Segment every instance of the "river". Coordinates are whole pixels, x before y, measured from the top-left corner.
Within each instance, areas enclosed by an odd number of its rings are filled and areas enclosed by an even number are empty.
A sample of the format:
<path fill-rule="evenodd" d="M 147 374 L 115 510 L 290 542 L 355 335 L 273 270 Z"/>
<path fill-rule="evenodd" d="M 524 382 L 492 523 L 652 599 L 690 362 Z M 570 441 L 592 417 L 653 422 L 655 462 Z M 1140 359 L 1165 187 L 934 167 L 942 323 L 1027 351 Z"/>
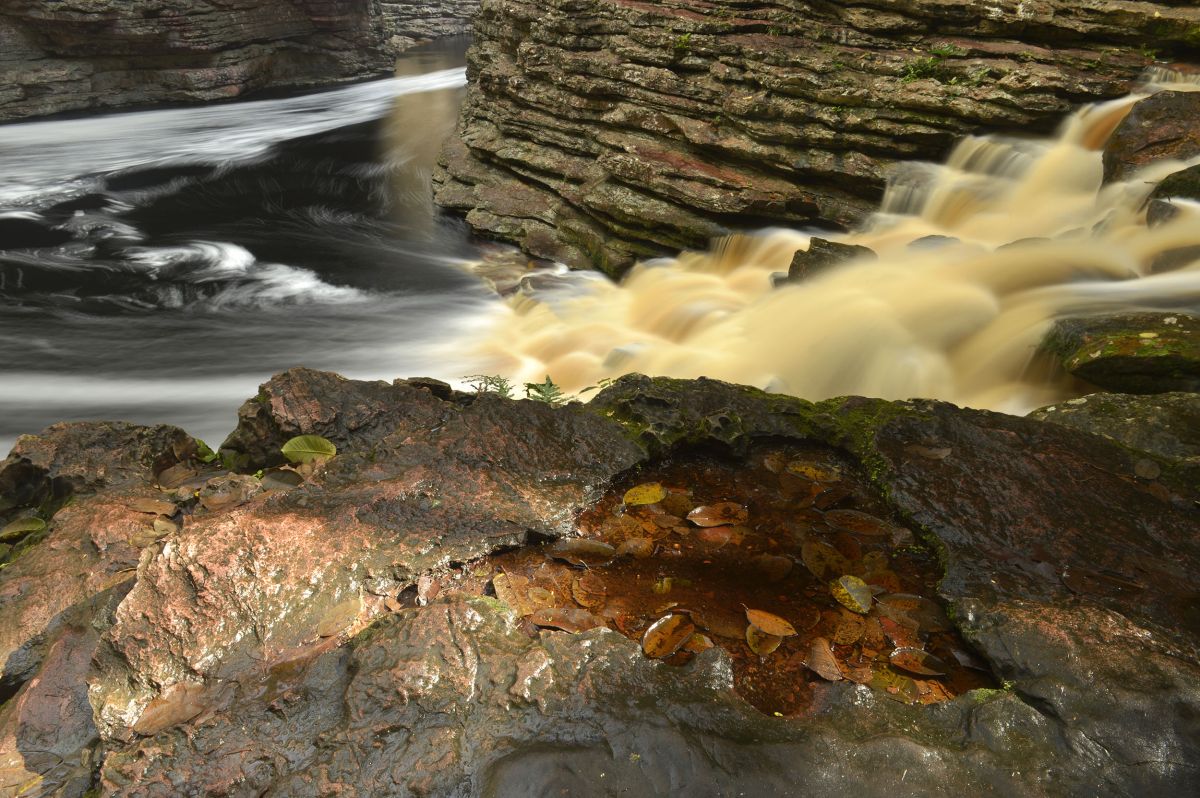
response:
<path fill-rule="evenodd" d="M 0 126 L 0 246 L 14 223 L 65 239 L 36 249 L 0 249 L 0 449 L 54 421 L 105 418 L 174 423 L 214 445 L 234 427 L 236 407 L 273 373 L 299 364 L 361 378 L 434 377 L 461 384 L 465 374 L 503 374 L 518 384 L 550 377 L 571 392 L 629 372 L 729 379 L 813 399 L 855 393 L 890 398 L 927 397 L 1018 413 L 1086 391 L 1037 353 L 1038 341 L 1059 316 L 1135 309 L 1194 312 L 1200 304 L 1200 261 L 1156 272 L 1159 254 L 1200 245 L 1200 206 L 1185 202 L 1173 223 L 1149 230 L 1141 209 L 1155 181 L 1182 164 L 1161 164 L 1125 183 L 1102 185 L 1100 146 L 1137 96 L 1076 112 L 1052 140 L 968 137 L 943 164 L 907 164 L 896 172 L 879 211 L 856 233 L 829 236 L 879 253 L 794 285 L 776 286 L 776 278 L 816 231 L 771 230 L 734 234 L 707 251 L 640 264 L 620 285 L 596 275 L 538 266 L 530 280 L 524 257 L 472 239 L 463 223 L 433 212 L 428 181 L 442 140 L 452 129 L 465 82 L 463 41 L 410 51 L 397 65 L 397 77 L 297 97 Z M 1195 79 L 1160 71 L 1142 90 L 1200 89 Z M 491 289 L 497 278 L 507 282 L 504 298 Z"/>

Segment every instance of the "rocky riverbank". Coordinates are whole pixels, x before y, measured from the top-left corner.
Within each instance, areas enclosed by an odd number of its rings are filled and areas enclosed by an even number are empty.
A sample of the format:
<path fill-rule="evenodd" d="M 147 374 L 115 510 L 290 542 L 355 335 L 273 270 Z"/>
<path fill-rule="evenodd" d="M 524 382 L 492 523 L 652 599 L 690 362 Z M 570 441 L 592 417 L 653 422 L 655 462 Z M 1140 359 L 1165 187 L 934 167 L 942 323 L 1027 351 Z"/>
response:
<path fill-rule="evenodd" d="M 422 41 L 468 32 L 479 0 L 402 1 L 398 2 L 335 0 L 191 0 L 183 4 L 151 0 L 48 3 L 41 0 L 9 0 L 0 11 L 0 68 L 6 79 L 0 90 L 0 121 L 74 111 L 231 99 L 265 89 L 316 86 L 387 74 L 398 51 Z"/>
<path fill-rule="evenodd" d="M 959 409 L 942 403 L 839 399 L 816 404 L 714 382 L 624 378 L 587 405 L 554 406 L 457 392 L 435 381 L 357 382 L 299 368 L 276 377 L 245 405 L 222 454 L 240 473 L 224 472 L 180 430 L 113 424 L 63 424 L 23 439 L 0 468 L 1 521 L 40 519 L 46 528 L 11 534 L 0 577 L 3 786 L 7 793 L 126 795 L 533 795 L 719 795 L 735 789 L 766 796 L 829 792 L 851 782 L 863 796 L 893 796 L 900 780 L 912 794 L 1191 794 L 1200 788 L 1200 744 L 1192 721 L 1200 711 L 1199 595 L 1195 459 L 1144 438 L 1120 443 L 1060 424 Z M 805 621 L 761 662 L 813 694 L 805 709 L 784 718 L 758 713 L 736 691 L 730 651 L 747 644 L 693 609 L 695 626 L 719 644 L 678 665 L 646 657 L 635 640 L 647 622 L 617 596 L 576 591 L 563 610 L 603 613 L 596 628 L 572 634 L 536 619 L 488 556 L 502 550 L 537 557 L 546 540 L 580 535 L 580 513 L 595 506 L 621 524 L 648 524 L 648 561 L 661 572 L 663 611 L 688 611 L 676 541 L 696 539 L 754 576 L 767 556 L 781 587 L 829 607 L 820 617 L 853 621 L 817 575 L 825 561 L 893 563 L 871 579 L 895 581 L 906 558 L 926 551 L 944 572 L 933 593 L 968 646 L 954 655 L 999 685 L 924 705 L 936 676 L 907 677 L 885 665 L 845 667 L 874 644 L 835 635 L 832 665 L 813 661 Z M 298 433 L 320 434 L 337 445 L 337 455 L 303 478 L 273 476 L 281 444 Z M 720 536 L 671 515 L 708 494 L 743 500 L 741 531 Z M 665 478 L 662 505 L 623 506 L 624 486 L 694 462 L 699 469 L 686 485 Z M 780 526 L 756 515 L 765 495 L 784 495 L 800 509 Z M 920 646 L 922 623 L 901 613 L 882 619 L 889 635 Z"/>
<path fill-rule="evenodd" d="M 484 0 L 476 30 L 468 91 L 457 136 L 445 146 L 442 170 L 435 177 L 437 203 L 461 213 L 481 233 L 518 243 L 532 254 L 617 274 L 639 258 L 706 246 L 709 238 L 731 229 L 777 224 L 846 228 L 877 207 L 886 173 L 899 160 L 940 160 L 954 140 L 968 133 L 1046 131 L 1081 103 L 1124 94 L 1149 63 L 1193 54 L 1200 43 L 1200 9 L 1180 2 L 972 1 L 879 0 L 855 5 L 781 2 L 750 7 L 733 1 L 645 3 L 634 0 Z"/>

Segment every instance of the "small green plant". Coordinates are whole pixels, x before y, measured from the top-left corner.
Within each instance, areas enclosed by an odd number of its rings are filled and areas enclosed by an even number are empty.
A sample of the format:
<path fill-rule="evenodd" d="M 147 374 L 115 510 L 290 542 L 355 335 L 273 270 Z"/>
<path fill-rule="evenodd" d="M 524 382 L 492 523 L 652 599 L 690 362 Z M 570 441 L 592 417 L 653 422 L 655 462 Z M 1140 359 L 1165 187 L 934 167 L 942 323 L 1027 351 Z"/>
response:
<path fill-rule="evenodd" d="M 1157 60 L 1159 53 L 1159 49 L 1150 46 L 1142 45 L 1139 49 L 1139 54 L 1144 58 L 1151 60 Z"/>
<path fill-rule="evenodd" d="M 525 383 L 525 389 L 526 397 L 532 400 L 554 405 L 562 404 L 566 399 L 561 389 L 552 380 L 548 374 L 543 383 Z"/>
<path fill-rule="evenodd" d="M 588 386 L 578 390 L 577 394 L 581 396 L 584 394 L 596 390 L 603 390 L 610 386 L 615 382 L 615 378 L 603 378 L 597 382 L 597 384 Z"/>
<path fill-rule="evenodd" d="M 933 46 L 928 50 L 932 55 L 941 58 L 960 56 L 966 54 L 965 50 L 951 43 L 944 42 Z"/>
<path fill-rule="evenodd" d="M 921 79 L 931 78 L 938 79 L 942 73 L 942 59 L 936 56 L 930 56 L 911 61 L 906 64 L 902 76 L 902 81 L 906 83 Z"/>
<path fill-rule="evenodd" d="M 477 394 L 493 393 L 510 400 L 513 396 L 513 385 L 507 378 L 496 375 L 472 375 L 463 378 L 464 382 L 474 388 Z"/>
<path fill-rule="evenodd" d="M 680 35 L 675 38 L 673 45 L 673 49 L 675 53 L 676 57 L 680 57 L 690 52 L 691 46 L 691 40 L 692 34 L 689 32 Z"/>

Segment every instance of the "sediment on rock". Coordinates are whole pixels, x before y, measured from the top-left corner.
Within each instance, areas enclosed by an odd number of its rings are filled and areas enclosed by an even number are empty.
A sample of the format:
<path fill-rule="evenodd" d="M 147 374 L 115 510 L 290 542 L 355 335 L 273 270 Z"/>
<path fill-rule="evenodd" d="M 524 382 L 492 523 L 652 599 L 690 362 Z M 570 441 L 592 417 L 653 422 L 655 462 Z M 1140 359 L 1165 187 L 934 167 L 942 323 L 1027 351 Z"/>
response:
<path fill-rule="evenodd" d="M 1063 0 L 1031 4 L 879 0 L 857 5 L 784 2 L 753 6 L 731 1 L 645 3 L 626 0 L 484 1 L 468 68 L 470 83 L 457 134 L 447 143 L 435 181 L 437 203 L 461 214 L 479 232 L 518 243 L 532 254 L 617 275 L 638 258 L 705 246 L 710 238 L 734 229 L 777 224 L 846 228 L 877 206 L 889 166 L 900 160 L 941 158 L 956 138 L 980 131 L 1044 132 L 1080 103 L 1122 95 L 1151 60 L 1143 45 L 1152 41 L 1162 58 L 1185 53 L 1200 39 L 1200 8 L 1169 2 L 1084 4 Z"/>
<path fill-rule="evenodd" d="M 389 73 L 396 53 L 416 43 L 467 32 L 479 0 L 398 1 L 306 0 L 190 0 L 184 3 L 165 3 L 154 0 L 59 3 L 40 0 L 8 0 L 0 10 L 0 68 L 9 78 L 0 89 L 0 122 L 69 111 L 229 99 L 267 88 L 318 86 Z"/>

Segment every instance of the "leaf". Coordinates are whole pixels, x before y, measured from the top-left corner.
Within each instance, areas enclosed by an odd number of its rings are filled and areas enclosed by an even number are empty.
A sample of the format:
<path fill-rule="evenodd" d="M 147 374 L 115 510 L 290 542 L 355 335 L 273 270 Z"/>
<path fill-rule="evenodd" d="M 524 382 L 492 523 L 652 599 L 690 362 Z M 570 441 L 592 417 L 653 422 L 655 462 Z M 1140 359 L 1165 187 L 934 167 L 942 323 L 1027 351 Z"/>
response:
<path fill-rule="evenodd" d="M 304 477 L 292 469 L 278 469 L 266 473 L 260 480 L 265 491 L 286 491 L 291 490 L 303 484 Z"/>
<path fill-rule="evenodd" d="M 844 678 L 832 651 L 828 640 L 818 636 L 812 640 L 807 658 L 804 664 L 824 679 L 831 681 L 838 681 Z"/>
<path fill-rule="evenodd" d="M 916 703 L 919 699 L 919 692 L 914 681 L 908 677 L 886 668 L 879 668 L 875 673 L 869 684 L 873 689 L 883 692 L 893 699 L 906 703 Z"/>
<path fill-rule="evenodd" d="M 698 632 L 692 634 L 688 641 L 684 644 L 683 649 L 692 653 L 699 654 L 706 650 L 713 648 L 715 645 L 711 638 Z"/>
<path fill-rule="evenodd" d="M 826 511 L 822 519 L 828 524 L 839 529 L 861 535 L 874 536 L 886 536 L 892 533 L 893 525 L 883 520 L 869 514 L 854 510 L 843 509 Z"/>
<path fill-rule="evenodd" d="M 205 700 L 206 692 L 204 685 L 180 682 L 168 688 L 157 698 L 151 701 L 144 709 L 139 718 L 133 725 L 133 731 L 140 735 L 151 736 L 170 727 L 187 721 L 199 715 L 209 705 Z"/>
<path fill-rule="evenodd" d="M 333 457 L 337 454 L 336 446 L 328 440 L 318 435 L 300 435 L 292 438 L 282 445 L 280 451 L 289 461 L 295 463 L 309 463 L 320 462 Z"/>
<path fill-rule="evenodd" d="M 929 632 L 950 631 L 953 627 L 943 608 L 935 601 L 918 595 L 899 593 L 889 593 L 878 597 L 878 602 L 889 609 L 898 611 L 915 621 L 920 631 Z"/>
<path fill-rule="evenodd" d="M 735 527 L 726 525 L 721 526 L 709 527 L 700 528 L 695 534 L 695 537 L 704 543 L 720 547 L 725 545 L 731 540 L 733 531 Z"/>
<path fill-rule="evenodd" d="M 524 599 L 523 593 L 528 589 L 528 579 L 519 575 L 504 573 L 497 573 L 492 578 L 492 583 L 497 599 L 511 607 L 519 615 L 528 615 L 532 610 Z"/>
<path fill-rule="evenodd" d="M 652 584 L 652 591 L 658 595 L 664 595 L 670 592 L 673 586 L 673 579 L 670 577 L 660 577 Z"/>
<path fill-rule="evenodd" d="M 916 631 L 915 627 L 888 617 L 880 617 L 879 622 L 887 639 L 896 647 L 920 647 L 921 643 Z"/>
<path fill-rule="evenodd" d="M 626 491 L 623 497 L 623 503 L 628 506 L 633 506 L 655 504 L 666 498 L 668 492 L 660 482 L 650 482 L 638 485 Z"/>
<path fill-rule="evenodd" d="M 157 499 L 141 498 L 133 501 L 128 505 L 131 509 L 137 512 L 158 515 L 173 516 L 177 511 L 177 506 L 175 503 Z"/>
<path fill-rule="evenodd" d="M 532 613 L 529 618 L 536 626 L 561 629 L 568 632 L 577 633 L 605 625 L 603 619 L 583 609 L 569 608 L 542 608 Z"/>
<path fill-rule="evenodd" d="M 607 589 L 603 580 L 593 574 L 585 574 L 572 581 L 571 589 L 572 595 L 576 602 L 585 608 L 594 609 L 603 605 L 606 601 Z"/>
<path fill-rule="evenodd" d="M 838 622 L 831 636 L 833 644 L 844 645 L 851 645 L 863 637 L 867 625 L 866 620 L 863 616 L 843 610 Z"/>
<path fill-rule="evenodd" d="M 647 657 L 657 659 L 671 656 L 687 643 L 695 632 L 695 626 L 685 614 L 669 614 L 654 622 L 645 632 L 642 639 L 642 648 Z"/>
<path fill-rule="evenodd" d="M 746 608 L 745 613 L 748 622 L 768 634 L 783 637 L 795 635 L 796 631 L 791 623 L 777 615 L 761 610 Z"/>
<path fill-rule="evenodd" d="M 767 582 L 775 582 L 784 579 L 792 570 L 794 566 L 793 560 L 789 557 L 769 554 L 763 554 L 753 560 L 754 567 L 760 573 Z"/>
<path fill-rule="evenodd" d="M 655 543 L 653 539 L 645 537 L 634 537 L 626 540 L 617 547 L 616 552 L 617 556 L 631 556 L 635 558 L 642 559 L 647 558 L 653 555 L 655 547 Z"/>
<path fill-rule="evenodd" d="M 819 483 L 838 481 L 841 477 L 840 470 L 835 467 L 822 466 L 797 460 L 787 464 L 787 470 L 791 473 Z"/>
<path fill-rule="evenodd" d="M 601 541 L 579 538 L 570 538 L 557 541 L 548 548 L 548 552 L 552 557 L 580 567 L 588 567 L 606 565 L 616 557 L 616 549 L 610 545 Z"/>
<path fill-rule="evenodd" d="M 926 676 L 938 676 L 945 675 L 949 669 L 947 665 L 937 657 L 919 648 L 903 647 L 892 651 L 888 658 L 891 664 L 911 673 Z"/>
<path fill-rule="evenodd" d="M 47 524 L 43 519 L 35 517 L 14 520 L 0 529 L 0 541 L 11 541 L 20 539 L 30 534 L 46 530 Z"/>
<path fill-rule="evenodd" d="M 830 583 L 830 590 L 834 598 L 845 607 L 856 613 L 865 614 L 870 611 L 873 595 L 869 586 L 861 579 L 852 575 L 844 575 Z"/>
<path fill-rule="evenodd" d="M 801 551 L 802 561 L 807 569 L 815 576 L 823 581 L 846 572 L 849 568 L 849 562 L 847 558 L 830 545 L 820 541 L 811 540 L 804 543 Z"/>
<path fill-rule="evenodd" d="M 748 519 L 748 512 L 745 507 L 735 502 L 721 502 L 714 504 L 697 507 L 687 514 L 687 519 L 697 526 L 704 527 L 711 527 L 732 524 L 744 524 Z"/>
<path fill-rule="evenodd" d="M 863 648 L 878 651 L 882 650 L 887 644 L 882 627 L 878 618 L 872 616 L 865 619 L 864 631 L 861 639 Z"/>
<path fill-rule="evenodd" d="M 746 626 L 745 637 L 748 645 L 752 652 L 760 656 L 769 655 L 778 649 L 784 638 L 781 636 L 769 634 L 753 624 Z"/>
<path fill-rule="evenodd" d="M 525 383 L 525 392 L 528 399 L 553 405 L 562 404 L 565 400 L 564 395 L 559 387 L 552 381 L 551 377 L 547 374 L 543 383 Z"/>
<path fill-rule="evenodd" d="M 553 608 L 556 602 L 555 594 L 544 587 L 534 586 L 528 589 L 526 596 L 532 610 Z"/>
<path fill-rule="evenodd" d="M 161 487 L 170 489 L 178 487 L 198 475 L 197 471 L 186 464 L 182 463 L 178 463 L 160 472 L 157 477 L 157 482 Z"/>
<path fill-rule="evenodd" d="M 156 537 L 163 537 L 178 532 L 181 526 L 178 522 L 174 521 L 169 518 L 160 516 L 153 521 L 152 527 Z"/>

